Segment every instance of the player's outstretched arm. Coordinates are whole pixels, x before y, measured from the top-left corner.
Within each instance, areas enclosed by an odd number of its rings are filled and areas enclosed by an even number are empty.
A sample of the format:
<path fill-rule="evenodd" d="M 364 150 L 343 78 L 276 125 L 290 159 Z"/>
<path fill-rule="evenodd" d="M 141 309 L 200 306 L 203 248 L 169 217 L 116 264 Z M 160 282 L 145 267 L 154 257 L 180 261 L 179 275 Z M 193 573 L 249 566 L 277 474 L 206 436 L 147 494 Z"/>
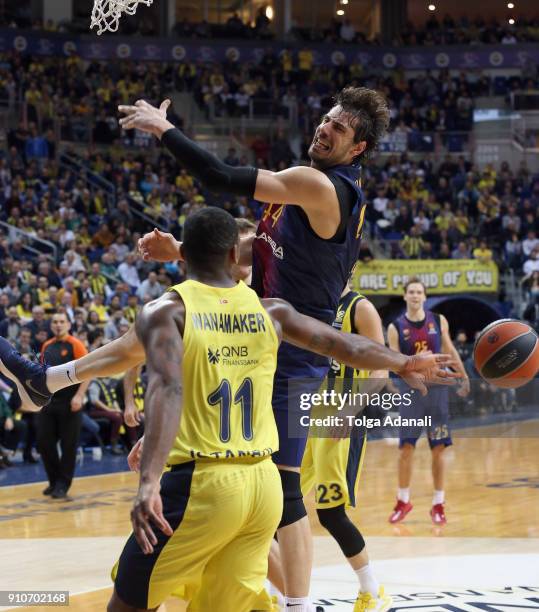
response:
<path fill-rule="evenodd" d="M 78 382 L 89 381 L 95 378 L 115 376 L 123 373 L 143 363 L 145 359 L 144 349 L 137 336 L 134 327 L 131 327 L 124 335 L 119 338 L 80 358 L 75 361 L 75 369 Z"/>
<path fill-rule="evenodd" d="M 185 136 L 182 132 L 166 119 L 166 113 L 171 101 L 166 99 L 158 109 L 143 100 L 139 100 L 133 105 L 121 105 L 117 108 L 123 116 L 120 120 L 121 127 L 125 129 L 138 129 L 155 135 L 167 148 L 189 173 L 196 177 L 206 188 L 217 193 L 229 193 L 240 196 L 253 197 L 263 202 L 282 204 L 292 203 L 300 206 L 309 213 L 335 216 L 338 225 L 339 209 L 338 198 L 333 184 L 325 174 L 315 168 L 307 167 L 295 167 L 279 172 L 272 172 L 251 167 L 237 167 L 229 166 Z"/>
<path fill-rule="evenodd" d="M 264 299 L 262 303 L 282 333 L 284 340 L 301 348 L 333 358 L 352 367 L 360 369 L 382 370 L 386 369 L 395 372 L 406 380 L 408 384 L 426 394 L 426 383 L 434 383 L 447 384 L 458 375 L 447 372 L 441 369 L 445 366 L 454 366 L 454 360 L 448 355 L 425 353 L 409 357 L 359 335 L 343 333 L 317 320 L 299 313 L 286 301 L 277 299 Z"/>
<path fill-rule="evenodd" d="M 148 376 L 148 386 L 145 398 L 145 438 L 140 465 L 140 478 L 138 491 L 131 514 L 134 534 L 144 553 L 149 554 L 157 542 L 152 523 L 168 535 L 173 535 L 170 526 L 164 518 L 160 493 L 160 478 L 179 425 L 182 403 L 182 369 L 183 345 L 180 329 L 183 325 L 184 308 L 179 298 L 165 296 L 148 304 L 143 308 L 136 321 L 136 332 L 145 350 Z"/>

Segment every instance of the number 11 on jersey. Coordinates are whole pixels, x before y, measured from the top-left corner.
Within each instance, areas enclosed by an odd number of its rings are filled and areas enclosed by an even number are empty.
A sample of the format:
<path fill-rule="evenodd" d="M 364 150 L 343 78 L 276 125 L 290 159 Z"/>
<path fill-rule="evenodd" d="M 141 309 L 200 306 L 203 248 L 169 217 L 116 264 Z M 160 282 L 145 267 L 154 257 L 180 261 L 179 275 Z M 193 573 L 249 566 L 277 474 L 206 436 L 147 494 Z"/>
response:
<path fill-rule="evenodd" d="M 225 443 L 229 442 L 231 437 L 231 427 L 230 422 L 231 418 L 232 390 L 230 382 L 224 378 L 217 389 L 208 396 L 208 401 L 210 405 L 219 405 L 220 409 L 220 440 Z M 252 406 L 253 388 L 251 378 L 245 378 L 234 396 L 233 403 L 240 404 L 240 408 L 242 415 L 242 435 L 245 440 L 250 441 L 253 439 L 252 421 Z"/>

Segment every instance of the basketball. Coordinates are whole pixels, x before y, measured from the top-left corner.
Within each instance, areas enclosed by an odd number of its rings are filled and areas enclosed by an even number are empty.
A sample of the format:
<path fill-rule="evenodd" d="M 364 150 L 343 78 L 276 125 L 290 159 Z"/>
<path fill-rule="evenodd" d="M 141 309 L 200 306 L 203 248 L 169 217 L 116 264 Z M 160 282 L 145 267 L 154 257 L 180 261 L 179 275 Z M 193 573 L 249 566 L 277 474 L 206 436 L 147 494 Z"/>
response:
<path fill-rule="evenodd" d="M 482 378 L 498 387 L 505 388 L 516 388 L 524 385 L 533 379 L 539 369 L 539 337 L 533 328 L 523 321 L 512 319 L 501 319 L 485 327 L 477 338 L 474 348 L 474 360 L 475 366 Z"/>

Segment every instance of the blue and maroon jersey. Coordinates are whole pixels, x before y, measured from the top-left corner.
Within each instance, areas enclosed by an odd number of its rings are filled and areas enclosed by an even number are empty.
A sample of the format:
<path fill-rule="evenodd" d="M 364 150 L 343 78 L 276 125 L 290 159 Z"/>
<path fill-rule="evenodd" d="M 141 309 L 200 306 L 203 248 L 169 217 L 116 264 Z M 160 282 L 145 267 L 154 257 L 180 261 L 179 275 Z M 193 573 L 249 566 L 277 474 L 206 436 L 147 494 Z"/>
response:
<path fill-rule="evenodd" d="M 300 312 L 329 324 L 333 322 L 341 294 L 358 257 L 365 207 L 363 195 L 359 185 L 360 167 L 351 165 L 334 167 L 324 171 L 336 187 L 338 196 L 342 189 L 351 190 L 355 197 L 340 243 L 318 237 L 310 226 L 307 216 L 300 206 L 294 205 L 267 204 L 253 244 L 253 274 L 252 286 L 259 296 L 265 298 L 280 298 L 289 302 Z M 298 376 L 298 368 L 302 375 L 324 377 L 328 367 L 327 359 L 282 343 L 278 357 L 278 373 L 287 376 Z"/>
<path fill-rule="evenodd" d="M 426 317 L 421 321 L 410 321 L 405 314 L 400 316 L 394 323 L 399 335 L 399 349 L 403 354 L 410 355 L 414 355 L 421 352 L 430 351 L 434 353 L 440 353 L 442 340 L 440 315 L 427 310 L 425 311 Z"/>

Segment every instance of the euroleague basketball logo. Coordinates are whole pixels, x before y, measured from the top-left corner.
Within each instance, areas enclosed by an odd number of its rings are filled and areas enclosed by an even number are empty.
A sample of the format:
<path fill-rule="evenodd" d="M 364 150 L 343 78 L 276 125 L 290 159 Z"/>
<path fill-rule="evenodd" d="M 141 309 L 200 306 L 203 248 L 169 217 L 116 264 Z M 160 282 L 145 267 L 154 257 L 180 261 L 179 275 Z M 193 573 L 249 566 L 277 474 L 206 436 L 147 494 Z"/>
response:
<path fill-rule="evenodd" d="M 488 335 L 487 340 L 489 344 L 493 344 L 497 342 L 499 340 L 499 336 L 496 332 L 492 332 L 492 333 Z"/>

